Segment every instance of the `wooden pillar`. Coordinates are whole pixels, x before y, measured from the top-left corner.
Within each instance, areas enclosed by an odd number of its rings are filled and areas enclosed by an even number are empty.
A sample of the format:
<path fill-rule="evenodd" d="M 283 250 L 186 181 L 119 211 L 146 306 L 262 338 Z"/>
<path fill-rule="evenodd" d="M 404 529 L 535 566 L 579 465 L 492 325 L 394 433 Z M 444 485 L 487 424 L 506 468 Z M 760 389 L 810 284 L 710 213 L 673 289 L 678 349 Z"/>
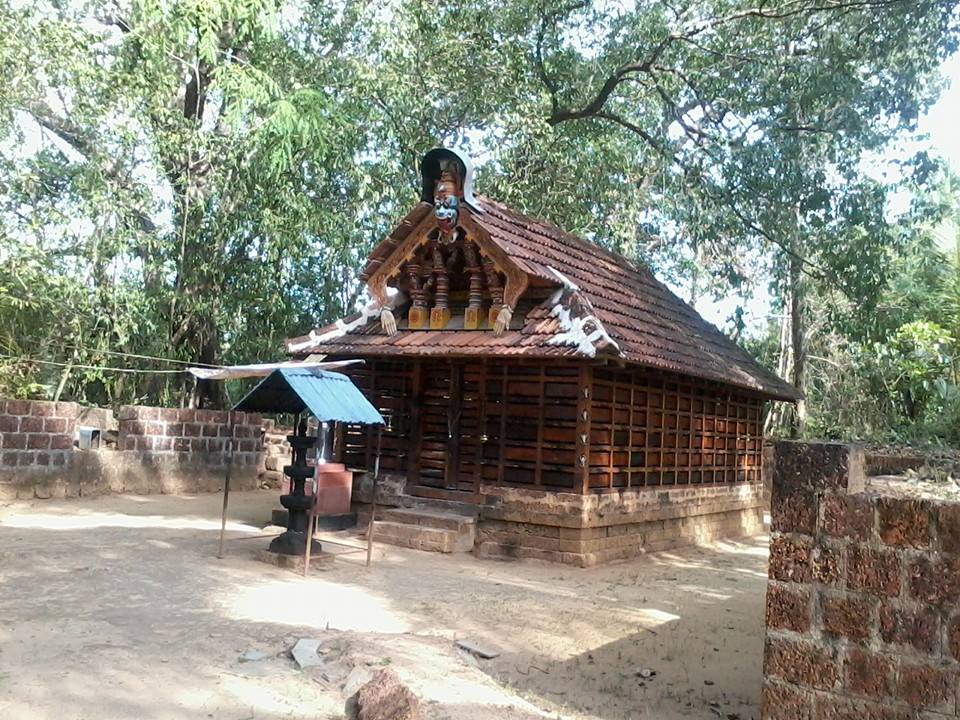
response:
<path fill-rule="evenodd" d="M 449 300 L 449 277 L 439 242 L 434 242 L 432 248 L 433 271 L 435 280 L 435 287 L 434 306 L 431 311 L 429 325 L 431 330 L 442 329 L 446 327 L 450 319 Z"/>
<path fill-rule="evenodd" d="M 423 362 L 418 359 L 413 361 L 411 373 L 410 421 L 409 440 L 410 444 L 407 468 L 408 484 L 419 484 L 422 439 L 423 373 Z"/>
<path fill-rule="evenodd" d="M 546 391 L 546 379 L 545 368 L 541 364 L 539 376 L 539 399 L 537 428 L 536 451 L 536 459 L 534 479 L 535 486 L 542 486 L 543 462 L 544 426 L 545 421 L 544 412 L 544 402 Z"/>
<path fill-rule="evenodd" d="M 492 302 L 491 306 L 489 310 L 488 322 L 489 328 L 493 327 L 504 301 L 504 289 L 493 262 L 488 258 L 482 257 L 482 265 Z"/>
<path fill-rule="evenodd" d="M 593 367 L 586 365 L 582 365 L 579 373 L 578 392 L 574 476 L 574 493 L 586 494 L 589 492 L 590 462 L 591 442 L 590 436 L 591 428 L 591 411 L 593 372 Z"/>
<path fill-rule="evenodd" d="M 425 297 L 425 291 L 422 285 L 421 265 L 415 257 L 409 261 L 406 268 L 408 277 L 409 291 L 412 302 L 408 315 L 408 329 L 422 329 L 428 325 L 428 312 Z"/>
<path fill-rule="evenodd" d="M 463 365 L 457 362 L 451 362 L 449 368 L 449 379 L 450 383 L 449 400 L 447 411 L 448 438 L 445 468 L 445 486 L 449 489 L 458 489 L 458 482 L 461 436 L 462 395 Z"/>
<path fill-rule="evenodd" d="M 468 305 L 465 311 L 464 320 L 464 328 L 468 330 L 474 330 L 479 328 L 481 324 L 481 315 L 483 295 L 483 270 L 480 263 L 476 247 L 473 243 L 468 241 L 465 245 L 464 253 L 466 262 L 466 269 L 469 274 L 469 294 Z"/>

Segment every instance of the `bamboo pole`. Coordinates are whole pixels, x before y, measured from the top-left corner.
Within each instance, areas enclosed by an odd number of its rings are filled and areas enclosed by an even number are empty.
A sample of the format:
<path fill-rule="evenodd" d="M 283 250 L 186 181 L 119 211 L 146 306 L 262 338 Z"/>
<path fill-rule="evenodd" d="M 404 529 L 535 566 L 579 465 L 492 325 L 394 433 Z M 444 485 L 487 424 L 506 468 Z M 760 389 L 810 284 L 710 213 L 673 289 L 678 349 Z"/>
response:
<path fill-rule="evenodd" d="M 378 426 L 377 437 L 377 448 L 375 460 L 372 488 L 371 514 L 368 526 L 366 566 L 370 567 L 372 560 L 374 525 L 376 512 L 377 486 L 379 476 L 381 452 L 382 426 Z"/>
<path fill-rule="evenodd" d="M 228 426 L 229 430 L 228 447 L 228 455 L 224 481 L 223 502 L 222 508 L 221 527 L 219 541 L 219 547 L 217 555 L 217 559 L 223 559 L 224 555 L 225 530 L 227 518 L 228 501 L 235 444 L 234 438 L 235 430 L 234 421 L 235 411 L 229 409 L 228 414 Z"/>

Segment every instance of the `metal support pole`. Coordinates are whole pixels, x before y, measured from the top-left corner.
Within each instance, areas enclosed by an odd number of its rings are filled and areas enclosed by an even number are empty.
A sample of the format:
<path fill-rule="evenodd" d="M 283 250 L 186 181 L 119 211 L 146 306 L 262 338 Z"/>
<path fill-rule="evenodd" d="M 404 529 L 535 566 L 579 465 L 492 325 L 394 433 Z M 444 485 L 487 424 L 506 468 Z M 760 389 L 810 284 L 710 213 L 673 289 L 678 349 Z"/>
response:
<path fill-rule="evenodd" d="M 228 427 L 229 431 L 228 446 L 228 455 L 224 481 L 223 502 L 222 510 L 221 527 L 217 557 L 219 559 L 224 558 L 224 552 L 225 530 L 227 518 L 228 500 L 230 485 L 235 442 L 234 437 L 235 432 L 234 423 L 234 410 L 228 411 Z"/>
<path fill-rule="evenodd" d="M 377 488 L 380 467 L 381 451 L 382 426 L 378 426 L 377 435 L 377 446 L 372 487 L 372 491 L 371 514 L 368 526 L 366 566 L 370 567 L 372 559 L 374 525 L 376 512 Z"/>
<path fill-rule="evenodd" d="M 303 577 L 307 576 L 311 557 L 312 541 L 316 516 L 315 515 L 317 505 L 318 479 L 316 472 L 312 482 L 311 502 L 307 520 L 307 527 L 304 560 Z M 318 436 L 318 441 L 324 433 L 324 424 L 318 420 L 317 428 Z M 317 451 L 316 464 L 319 465 L 324 459 L 319 448 Z"/>
<path fill-rule="evenodd" d="M 304 556 L 304 561 L 303 576 L 307 577 L 311 554 L 311 549 L 315 517 L 314 512 L 316 505 L 316 487 L 315 485 L 311 497 L 311 507 L 308 512 L 305 551 Z"/>

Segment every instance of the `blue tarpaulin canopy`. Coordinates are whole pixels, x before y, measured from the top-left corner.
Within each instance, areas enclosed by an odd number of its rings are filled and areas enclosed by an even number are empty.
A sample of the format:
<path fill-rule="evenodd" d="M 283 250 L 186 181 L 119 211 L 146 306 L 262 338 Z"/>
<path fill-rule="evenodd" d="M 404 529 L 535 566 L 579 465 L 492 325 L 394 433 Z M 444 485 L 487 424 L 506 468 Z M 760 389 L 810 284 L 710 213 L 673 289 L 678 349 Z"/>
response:
<path fill-rule="evenodd" d="M 307 410 L 322 423 L 332 421 L 373 425 L 383 425 L 385 420 L 347 376 L 318 368 L 302 368 L 282 367 L 275 370 L 256 385 L 233 409 L 239 411 L 269 413 L 299 413 Z"/>

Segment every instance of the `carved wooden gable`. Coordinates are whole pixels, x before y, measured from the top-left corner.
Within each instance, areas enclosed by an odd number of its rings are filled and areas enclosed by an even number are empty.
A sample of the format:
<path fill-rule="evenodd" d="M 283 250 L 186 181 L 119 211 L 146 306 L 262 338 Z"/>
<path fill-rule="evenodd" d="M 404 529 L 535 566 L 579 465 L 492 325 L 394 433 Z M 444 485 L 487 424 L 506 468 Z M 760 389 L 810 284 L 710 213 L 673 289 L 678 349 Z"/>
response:
<path fill-rule="evenodd" d="M 486 230 L 473 221 L 472 214 L 483 210 L 472 194 L 470 161 L 455 151 L 439 149 L 427 154 L 422 165 L 425 195 L 432 189 L 433 212 L 427 213 L 399 245 L 385 258 L 368 278 L 368 287 L 371 295 L 380 308 L 383 328 L 390 336 L 397 331 L 397 320 L 392 310 L 407 304 L 406 325 L 411 330 L 441 330 L 453 325 L 470 330 L 492 329 L 498 336 L 508 327 L 517 302 L 527 287 L 528 278 L 491 239 Z M 389 286 L 398 291 L 397 300 L 390 302 Z"/>

